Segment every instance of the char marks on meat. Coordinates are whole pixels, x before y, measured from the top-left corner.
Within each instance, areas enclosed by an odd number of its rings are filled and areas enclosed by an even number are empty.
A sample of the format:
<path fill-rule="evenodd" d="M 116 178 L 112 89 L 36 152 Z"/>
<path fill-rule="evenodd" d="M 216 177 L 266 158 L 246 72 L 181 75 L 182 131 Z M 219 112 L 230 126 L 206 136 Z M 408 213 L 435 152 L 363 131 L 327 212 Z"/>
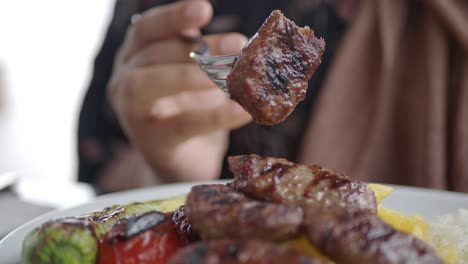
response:
<path fill-rule="evenodd" d="M 233 182 L 234 187 L 241 192 L 249 196 L 262 200 L 285 204 L 293 206 L 306 207 L 310 206 L 355 208 L 375 214 L 377 209 L 377 205 L 375 195 L 371 189 L 365 184 L 327 169 L 320 166 L 310 166 L 300 165 L 281 158 L 265 158 L 255 155 L 241 155 L 243 156 L 228 157 L 229 167 L 235 178 Z"/>
<path fill-rule="evenodd" d="M 292 21 L 283 16 L 282 12 L 275 10 L 270 16 L 255 35 L 241 51 L 239 57 L 227 79 L 228 90 L 232 98 L 247 110 L 258 123 L 269 125 L 277 124 L 285 119 L 305 97 L 309 80 L 320 63 L 325 47 L 325 41 L 315 37 L 313 32 L 309 27 L 300 28 Z"/>
<path fill-rule="evenodd" d="M 202 239 L 241 238 L 255 238 L 269 240 L 282 240 L 296 236 L 300 225 L 302 221 L 303 214 L 301 209 L 284 205 L 252 200 L 237 192 L 227 185 L 201 185 L 193 187 L 188 196 L 184 211 L 192 226 Z"/>
<path fill-rule="evenodd" d="M 324 254 L 337 263 L 431 263 L 438 264 L 442 262 L 431 247 L 424 242 L 411 235 L 397 231 L 376 215 L 376 201 L 374 193 L 364 184 L 319 166 L 304 166 L 280 158 L 263 158 L 256 155 L 233 156 L 228 159 L 230 169 L 235 175 L 234 181 L 225 185 L 219 184 L 194 186 L 188 196 L 183 212 L 194 230 L 199 234 L 202 240 L 178 252 L 169 262 L 173 264 L 184 263 L 325 263 L 323 259 L 312 259 L 269 243 L 297 237 L 301 234 L 305 234 L 310 242 Z"/>
<path fill-rule="evenodd" d="M 168 264 L 235 264 L 239 263 L 260 264 L 282 264 L 286 263 L 291 264 L 312 264 L 327 263 L 322 260 L 303 255 L 271 243 L 263 241 L 253 240 L 238 241 L 234 240 L 217 240 L 219 241 L 202 242 L 198 242 L 183 249 L 177 253 L 169 260 Z"/>
<path fill-rule="evenodd" d="M 338 207 L 332 208 L 324 208 L 312 207 L 305 210 L 305 220 L 304 224 L 308 238 L 313 244 L 337 263 L 391 263 L 412 264 L 425 263 L 438 264 L 442 262 L 431 247 L 424 242 L 408 234 L 397 231 L 377 216 L 363 211 L 356 211 Z"/>
<path fill-rule="evenodd" d="M 190 222 L 186 216 L 184 209 L 184 206 L 181 206 L 173 212 L 172 216 L 172 220 L 176 228 L 175 228 L 180 237 L 185 238 L 187 242 L 191 242 L 199 240 L 199 235 L 194 231 Z"/>

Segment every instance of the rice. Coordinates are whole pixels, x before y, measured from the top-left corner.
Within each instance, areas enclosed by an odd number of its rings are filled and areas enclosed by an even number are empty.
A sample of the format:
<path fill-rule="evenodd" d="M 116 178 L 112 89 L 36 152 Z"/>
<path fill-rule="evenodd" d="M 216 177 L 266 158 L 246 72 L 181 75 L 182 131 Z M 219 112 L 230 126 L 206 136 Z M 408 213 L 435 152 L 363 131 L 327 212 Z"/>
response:
<path fill-rule="evenodd" d="M 468 209 L 458 209 L 456 212 L 440 216 L 433 220 L 430 224 L 428 235 L 429 242 L 437 248 L 441 248 L 454 247 L 458 256 L 458 263 L 468 263 Z"/>

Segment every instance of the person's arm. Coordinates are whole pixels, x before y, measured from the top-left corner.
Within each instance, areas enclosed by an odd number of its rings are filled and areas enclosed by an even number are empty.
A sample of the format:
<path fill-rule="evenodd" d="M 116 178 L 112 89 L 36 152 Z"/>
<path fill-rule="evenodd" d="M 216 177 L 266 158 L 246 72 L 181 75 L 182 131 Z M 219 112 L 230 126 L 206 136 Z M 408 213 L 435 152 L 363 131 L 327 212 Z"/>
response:
<path fill-rule="evenodd" d="M 125 189 L 130 185 L 121 179 L 128 179 L 138 186 L 135 174 L 142 175 L 137 163 L 149 166 L 156 181 L 183 181 L 212 180 L 218 178 L 227 145 L 229 129 L 238 127 L 250 121 L 250 116 L 218 89 L 188 56 L 189 52 L 197 47 L 193 43 L 186 43 L 180 35 L 187 34 L 198 34 L 201 27 L 210 21 L 212 13 L 211 5 L 206 0 L 179 1 L 179 2 L 150 9 L 144 13 L 128 31 L 114 63 L 114 67 L 111 71 L 111 78 L 107 85 L 108 98 L 125 133 L 119 135 L 111 126 L 105 128 L 98 120 L 94 123 L 98 128 L 101 142 L 113 143 L 116 138 L 124 139 L 123 134 L 127 135 L 132 147 L 122 148 L 131 153 L 120 153 L 117 158 L 114 147 L 107 148 L 115 154 L 98 166 L 92 179 L 104 188 L 110 187 L 104 183 L 122 184 Z M 203 37 L 215 53 L 229 53 L 238 52 L 245 42 L 245 37 L 238 34 L 225 34 Z M 81 140 L 79 152 L 83 153 L 82 143 L 93 151 L 94 145 Z M 107 172 L 111 171 L 128 172 L 128 176 Z M 99 93 L 101 103 L 106 101 L 102 98 L 103 94 Z M 86 179 L 86 174 L 80 173 L 81 179 Z M 100 93 L 104 83 L 99 83 Z M 98 180 L 103 174 L 108 175 Z M 121 166 L 128 169 L 117 169 Z M 126 167 L 125 162 L 130 162 Z M 88 116 L 93 114 L 92 110 Z"/>

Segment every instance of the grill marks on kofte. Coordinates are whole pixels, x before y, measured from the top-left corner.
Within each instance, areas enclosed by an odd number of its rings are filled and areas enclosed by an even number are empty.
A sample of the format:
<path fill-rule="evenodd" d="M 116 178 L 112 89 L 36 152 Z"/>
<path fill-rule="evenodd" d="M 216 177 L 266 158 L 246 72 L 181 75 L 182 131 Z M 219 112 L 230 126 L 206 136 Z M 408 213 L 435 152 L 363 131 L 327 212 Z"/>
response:
<path fill-rule="evenodd" d="M 297 236 L 300 224 L 302 223 L 303 214 L 301 209 L 285 205 L 258 201 L 248 198 L 227 185 L 200 185 L 192 188 L 185 205 L 185 212 L 193 227 L 203 239 L 213 239 L 228 238 L 249 239 L 254 238 L 268 240 L 283 240 Z"/>
<path fill-rule="evenodd" d="M 320 166 L 308 166 L 296 164 L 285 159 L 273 158 L 263 158 L 257 155 L 246 155 L 242 156 L 228 157 L 229 166 L 231 171 L 235 177 L 233 184 L 238 190 L 257 199 L 301 207 L 308 206 L 333 207 L 337 206 L 348 208 L 354 208 L 375 214 L 377 209 L 377 204 L 375 196 L 372 190 L 365 184 Z"/>
<path fill-rule="evenodd" d="M 309 241 L 320 249 L 320 251 L 327 255 L 337 263 L 406 263 L 410 264 L 427 263 L 442 263 L 442 262 L 431 247 L 421 240 L 408 234 L 397 231 L 377 216 L 363 211 L 341 208 L 328 208 L 310 207 L 305 210 L 304 226 Z"/>
<path fill-rule="evenodd" d="M 254 263 L 322 263 L 323 259 L 312 259 L 307 262 L 297 253 L 288 253 L 266 241 L 276 241 L 296 237 L 299 233 L 306 234 L 310 242 L 337 263 L 442 263 L 431 247 L 424 242 L 408 234 L 397 231 L 387 224 L 376 215 L 376 201 L 374 193 L 363 183 L 319 166 L 304 166 L 283 159 L 271 158 L 263 158 L 256 155 L 233 156 L 228 159 L 231 171 L 235 177 L 234 181 L 226 185 L 202 185 L 193 187 L 187 199 L 184 211 L 193 228 L 201 237 L 203 241 L 181 251 L 172 263 L 189 263 L 181 261 L 185 259 L 195 260 L 191 263 L 212 263 L 207 260 L 218 259 L 224 263 L 244 263 L 240 256 Z M 261 255 L 265 260 L 254 258 Z"/>
<path fill-rule="evenodd" d="M 271 90 L 278 96 L 284 96 L 286 99 L 291 100 L 290 90 L 288 86 L 291 80 L 293 81 L 298 79 L 303 80 L 307 78 L 307 74 L 310 68 L 306 61 L 307 61 L 306 55 L 297 50 L 295 46 L 294 36 L 295 32 L 292 28 L 294 25 L 291 23 L 284 23 L 284 34 L 278 35 L 272 46 L 276 48 L 270 47 L 267 54 L 265 54 L 266 58 L 265 63 L 266 67 L 265 69 L 267 78 L 273 89 Z M 281 57 L 276 56 L 275 49 L 284 52 Z"/>
<path fill-rule="evenodd" d="M 239 57 L 227 79 L 228 89 L 232 99 L 236 101 L 250 113 L 256 122 L 267 125 L 277 124 L 285 119 L 305 97 L 309 80 L 321 62 L 321 58 L 325 48 L 325 41 L 315 37 L 313 32 L 309 27 L 300 28 L 292 21 L 283 16 L 280 11 L 275 10 L 261 27 L 258 32 L 241 51 Z"/>
<path fill-rule="evenodd" d="M 289 90 L 287 89 L 288 81 L 289 83 L 289 78 L 279 69 L 278 68 L 278 64 L 274 59 L 272 55 L 269 55 L 266 61 L 266 64 L 269 69 L 267 72 L 267 77 L 269 82 L 271 83 L 273 90 L 277 95 L 281 93 L 284 94 L 285 97 L 289 99 Z"/>

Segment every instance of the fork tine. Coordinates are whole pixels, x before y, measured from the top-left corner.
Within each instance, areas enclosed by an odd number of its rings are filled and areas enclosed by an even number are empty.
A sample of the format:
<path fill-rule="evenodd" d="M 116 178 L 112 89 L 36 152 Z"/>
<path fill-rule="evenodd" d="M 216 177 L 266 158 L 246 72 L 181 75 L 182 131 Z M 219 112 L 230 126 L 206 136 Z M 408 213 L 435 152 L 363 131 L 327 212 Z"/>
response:
<path fill-rule="evenodd" d="M 205 65 L 219 65 L 232 64 L 237 60 L 238 56 L 238 54 L 223 55 L 216 56 L 206 55 L 201 55 L 195 52 L 190 52 L 190 57 L 194 59 L 199 63 Z"/>
<path fill-rule="evenodd" d="M 197 62 L 201 68 L 216 85 L 224 91 L 228 92 L 226 81 L 226 79 L 230 72 L 234 64 L 237 60 L 239 55 L 237 54 L 224 55 L 216 56 L 212 56 L 206 43 L 201 42 L 201 47 L 199 51 L 192 52 L 189 54 L 191 58 Z"/>
<path fill-rule="evenodd" d="M 228 93 L 228 90 L 225 78 L 224 80 L 216 79 L 212 79 L 213 82 L 220 88 L 225 92 Z"/>
<path fill-rule="evenodd" d="M 224 76 L 225 77 L 230 73 L 231 69 L 230 67 L 223 68 L 219 69 L 220 68 L 216 69 L 202 67 L 208 74 L 216 77 L 220 77 Z"/>

